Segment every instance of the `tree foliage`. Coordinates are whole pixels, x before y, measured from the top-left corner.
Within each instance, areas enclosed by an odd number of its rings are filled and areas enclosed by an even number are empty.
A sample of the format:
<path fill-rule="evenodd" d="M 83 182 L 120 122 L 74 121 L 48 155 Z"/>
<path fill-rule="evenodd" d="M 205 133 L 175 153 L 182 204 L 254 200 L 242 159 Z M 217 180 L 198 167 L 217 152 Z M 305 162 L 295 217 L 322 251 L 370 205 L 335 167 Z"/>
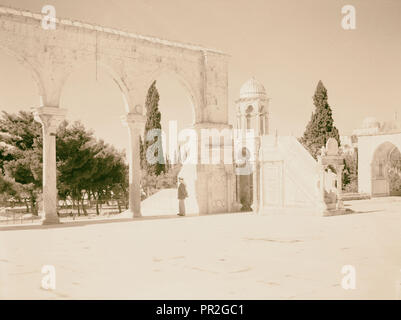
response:
<path fill-rule="evenodd" d="M 400 152 L 397 148 L 394 153 L 390 158 L 388 169 L 388 174 L 390 190 L 390 194 L 393 195 L 401 195 L 401 154 Z"/>
<path fill-rule="evenodd" d="M 57 139 L 57 159 L 59 175 L 58 183 L 59 197 L 62 199 L 70 198 L 75 203 L 79 214 L 80 206 L 86 214 L 84 199 L 96 201 L 96 210 L 99 214 L 99 205 L 102 201 L 111 199 L 120 200 L 119 196 L 127 197 L 128 181 L 127 183 L 128 168 L 125 162 L 125 154 L 116 150 L 116 149 L 100 140 L 95 139 L 92 132 L 87 130 L 79 121 L 69 126 L 65 121 L 59 128 Z"/>
<path fill-rule="evenodd" d="M 352 153 L 348 153 L 344 154 L 344 168 L 342 178 L 343 186 L 342 186 L 344 191 L 346 192 L 353 193 L 358 192 L 358 167 L 357 150 L 356 150 Z"/>
<path fill-rule="evenodd" d="M 148 91 L 145 105 L 146 107 L 146 120 L 143 145 L 141 148 L 142 165 L 146 173 L 146 174 L 159 176 L 163 172 L 165 172 L 165 162 L 162 149 L 161 120 L 161 114 L 158 108 L 159 98 L 159 94 L 156 85 L 156 81 L 154 81 Z M 148 134 L 155 129 L 153 136 L 153 138 L 148 140 Z M 154 163 L 148 162 L 149 155 L 153 155 Z"/>
<path fill-rule="evenodd" d="M 71 125 L 65 120 L 58 129 L 56 142 L 57 154 L 58 195 L 61 200 L 71 200 L 76 207 L 86 213 L 84 201 L 96 200 L 97 210 L 100 201 L 112 199 L 120 201 L 122 197 L 127 198 L 128 192 L 128 167 L 125 162 L 125 155 L 101 140 L 97 140 L 80 122 L 76 122 Z M 2 174 L 0 180 L 0 194 L 8 198 L 13 197 L 23 201 L 28 201 L 31 205 L 31 211 L 37 214 L 37 202 L 42 186 L 42 134 L 41 125 L 35 121 L 31 112 L 20 112 L 16 114 L 9 114 L 4 112 L 0 120 L 0 169 Z"/>
<path fill-rule="evenodd" d="M 338 130 L 334 125 L 331 108 L 328 103 L 328 98 L 327 91 L 322 82 L 323 81 L 319 81 L 313 98 L 315 109 L 307 126 L 302 138 L 301 137 L 300 141 L 316 160 L 319 154 L 321 147 L 325 145 L 328 139 L 331 137 L 335 138 L 340 146 L 340 139 Z"/>
<path fill-rule="evenodd" d="M 0 154 L 0 168 L 4 176 L 3 181 L 7 181 L 7 187 L 4 191 L 17 198 L 21 201 L 29 202 L 31 212 L 37 215 L 37 201 L 42 185 L 42 134 L 41 125 L 35 121 L 32 113 L 22 111 L 17 114 L 10 114 L 3 111 L 0 121 L 0 141 L 1 145 Z"/>

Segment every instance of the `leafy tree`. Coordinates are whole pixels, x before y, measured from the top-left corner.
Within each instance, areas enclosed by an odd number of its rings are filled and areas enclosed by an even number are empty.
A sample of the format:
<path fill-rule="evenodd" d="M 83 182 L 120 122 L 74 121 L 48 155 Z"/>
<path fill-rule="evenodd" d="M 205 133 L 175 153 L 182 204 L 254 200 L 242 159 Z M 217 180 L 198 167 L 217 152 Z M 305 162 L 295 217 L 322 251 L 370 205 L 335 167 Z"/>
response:
<path fill-rule="evenodd" d="M 146 160 L 145 147 L 141 136 L 139 137 L 140 143 L 140 162 L 141 168 L 142 170 L 146 169 L 146 163 L 145 165 Z"/>
<path fill-rule="evenodd" d="M 37 199 L 42 187 L 42 134 L 41 125 L 35 121 L 32 113 L 22 111 L 17 114 L 10 114 L 3 111 L 0 121 L 0 141 L 2 145 L 0 152 L 0 165 L 2 173 L 6 176 L 9 182 L 14 184 L 13 190 L 17 192 L 16 196 L 30 202 L 30 208 L 32 213 L 37 214 Z"/>
<path fill-rule="evenodd" d="M 99 205 L 104 201 L 112 199 L 120 201 L 122 197 L 128 197 L 128 168 L 125 162 L 125 155 L 103 141 L 95 139 L 92 132 L 87 130 L 79 121 L 70 126 L 65 121 L 60 127 L 58 132 L 57 153 L 59 176 L 59 198 L 64 199 L 71 198 L 76 205 L 78 210 L 78 214 L 80 214 L 80 206 L 85 214 L 87 213 L 84 202 L 92 199 L 96 201 L 96 211 L 99 215 Z"/>
<path fill-rule="evenodd" d="M 316 160 L 319 154 L 321 147 L 325 145 L 328 139 L 332 137 L 336 139 L 340 146 L 340 139 L 338 130 L 334 125 L 334 121 L 332 115 L 332 111 L 328 103 L 328 98 L 327 91 L 322 82 L 323 81 L 319 81 L 313 98 L 315 109 L 303 135 L 300 141 Z"/>
<path fill-rule="evenodd" d="M 99 215 L 99 205 L 102 201 L 106 201 L 115 198 L 116 201 L 116 195 L 114 192 L 121 194 L 127 195 L 127 186 L 128 168 L 124 161 L 124 154 L 119 152 L 113 147 L 104 143 L 101 139 L 96 145 L 97 153 L 94 159 L 94 165 L 95 171 L 91 180 L 90 187 L 93 196 L 96 200 L 96 211 Z"/>
<path fill-rule="evenodd" d="M 343 185 L 342 187 L 345 192 L 357 192 L 358 190 L 358 169 L 357 150 L 356 150 L 352 153 L 348 153 L 344 154 L 344 167 L 342 179 Z"/>
<path fill-rule="evenodd" d="M 59 175 L 58 180 L 58 184 L 59 198 L 64 200 L 70 198 L 76 206 L 78 210 L 78 214 L 80 214 L 80 202 L 85 215 L 86 211 L 83 202 L 88 189 L 90 188 L 92 179 L 95 172 L 94 163 L 94 157 L 97 152 L 94 148 L 95 142 L 92 132 L 86 130 L 80 122 L 76 122 L 69 126 L 68 122 L 64 121 L 59 128 L 57 136 L 57 163 Z"/>
<path fill-rule="evenodd" d="M 147 118 L 145 126 L 145 135 L 144 133 L 145 140 L 143 143 L 142 158 L 143 166 L 145 170 L 148 175 L 154 175 L 158 176 L 163 172 L 165 172 L 165 164 L 162 147 L 161 124 L 161 114 L 158 108 L 159 98 L 159 94 L 156 87 L 156 81 L 154 81 L 150 87 L 147 94 L 146 103 Z M 150 163 L 146 159 L 149 154 L 154 156 L 156 160 L 156 163 Z M 150 131 L 155 129 L 158 130 L 155 135 L 152 136 L 152 139 L 148 140 L 147 138 Z"/>
<path fill-rule="evenodd" d="M 125 162 L 125 155 L 101 141 L 95 139 L 92 132 L 87 130 L 80 122 L 76 122 L 71 125 L 65 120 L 60 126 L 57 133 L 57 167 L 59 200 L 71 200 L 80 214 L 80 207 L 86 215 L 85 201 L 94 198 L 97 202 L 110 199 L 128 199 L 128 168 Z M 37 202 L 42 190 L 42 134 L 41 125 L 34 120 L 32 113 L 22 112 L 16 114 L 3 113 L 0 119 L 0 184 L 0 194 L 2 199 L 6 201 L 11 198 L 24 201 L 27 206 L 27 210 L 37 214 Z"/>
<path fill-rule="evenodd" d="M 397 148 L 393 153 L 390 158 L 388 169 L 388 174 L 390 189 L 390 195 L 401 195 L 401 154 L 400 152 Z"/>
<path fill-rule="evenodd" d="M 123 177 L 122 179 L 113 184 L 111 189 L 112 191 L 112 199 L 116 201 L 118 206 L 119 212 L 122 212 L 122 205 L 121 207 L 122 203 L 127 211 L 128 207 L 129 187 L 129 181 L 128 179 L 129 175 L 128 170 L 129 172 L 129 166 L 124 163 L 122 168 L 121 169 L 121 173 Z M 123 203 L 120 202 L 122 201 Z"/>
<path fill-rule="evenodd" d="M 80 207 L 86 215 L 85 200 L 95 199 L 98 205 L 99 201 L 121 198 L 128 198 L 128 168 L 125 162 L 125 155 L 102 141 L 95 140 L 92 132 L 87 130 L 81 123 L 76 122 L 71 125 L 65 120 L 60 126 L 57 133 L 57 167 L 59 200 L 71 200 L 80 214 Z M 1 198 L 6 201 L 11 198 L 24 201 L 29 211 L 37 214 L 37 202 L 42 190 L 42 134 L 41 125 L 35 121 L 32 113 L 26 112 L 20 112 L 16 114 L 3 113 L 0 120 L 0 187 Z"/>
<path fill-rule="evenodd" d="M 5 194 L 9 196 L 16 196 L 17 192 L 16 193 L 15 185 L 14 181 L 10 180 L 8 177 L 0 175 L 0 194 Z"/>
<path fill-rule="evenodd" d="M 4 164 L 9 161 L 13 160 L 12 152 L 11 154 L 10 151 L 10 146 L 7 146 L 4 142 L 0 142 L 0 173 L 4 175 L 5 173 Z M 0 134 L 0 141 L 2 140 Z"/>
<path fill-rule="evenodd" d="M 0 132 L 3 143 L 7 145 L 23 151 L 28 150 L 32 150 L 40 138 L 41 142 L 42 131 L 41 126 L 38 122 L 34 121 L 34 115 L 30 112 L 21 111 L 17 114 L 10 114 L 3 111 L 2 116 L 0 120 Z"/>
<path fill-rule="evenodd" d="M 165 171 L 166 173 L 170 171 L 171 169 L 171 162 L 168 156 L 169 155 L 166 155 L 165 164 Z"/>

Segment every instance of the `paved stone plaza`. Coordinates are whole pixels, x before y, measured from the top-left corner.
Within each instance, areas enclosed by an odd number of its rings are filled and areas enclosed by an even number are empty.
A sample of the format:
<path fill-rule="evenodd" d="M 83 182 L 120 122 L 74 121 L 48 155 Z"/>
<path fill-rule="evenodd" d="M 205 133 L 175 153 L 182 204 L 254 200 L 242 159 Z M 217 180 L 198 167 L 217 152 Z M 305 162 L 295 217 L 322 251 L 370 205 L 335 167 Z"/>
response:
<path fill-rule="evenodd" d="M 16 227 L 2 227 L 0 234 L 0 298 L 69 299 L 100 298 L 123 299 L 283 299 L 337 298 L 346 299 L 401 298 L 401 198 L 393 197 L 347 202 L 345 207 L 355 210 L 355 214 L 331 217 L 281 216 L 257 216 L 249 214 L 228 214 L 179 218 L 142 218 L 137 221 L 126 221 L 87 224 L 83 223 L 73 223 L 61 226 L 33 226 L 20 230 Z M 42 265 L 54 265 L 56 270 L 56 290 L 41 290 Z M 356 290 L 344 290 L 341 285 L 342 276 L 341 270 L 344 265 L 353 265 L 356 269 Z"/>

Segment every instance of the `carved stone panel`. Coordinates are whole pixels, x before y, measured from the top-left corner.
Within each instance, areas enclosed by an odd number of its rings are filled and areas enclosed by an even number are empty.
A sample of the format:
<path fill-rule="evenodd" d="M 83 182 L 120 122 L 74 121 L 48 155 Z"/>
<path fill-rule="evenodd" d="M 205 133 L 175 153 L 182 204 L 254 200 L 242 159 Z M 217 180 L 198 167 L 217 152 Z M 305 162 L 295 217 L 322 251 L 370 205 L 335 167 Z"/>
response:
<path fill-rule="evenodd" d="M 282 162 L 270 162 L 262 165 L 262 191 L 261 195 L 262 197 L 262 206 L 281 206 L 283 201 L 282 182 Z"/>

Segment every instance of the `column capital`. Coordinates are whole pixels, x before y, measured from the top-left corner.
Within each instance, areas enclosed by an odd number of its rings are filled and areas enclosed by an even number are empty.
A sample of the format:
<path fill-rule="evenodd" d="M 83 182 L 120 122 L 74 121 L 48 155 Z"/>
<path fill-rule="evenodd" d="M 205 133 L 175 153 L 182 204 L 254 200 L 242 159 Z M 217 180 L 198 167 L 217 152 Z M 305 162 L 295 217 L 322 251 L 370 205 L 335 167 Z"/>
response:
<path fill-rule="evenodd" d="M 39 107 L 34 109 L 34 119 L 40 123 L 41 123 L 44 129 L 44 130 L 48 130 L 51 134 L 55 134 L 60 123 L 65 119 L 67 112 L 67 110 L 56 107 L 52 107 L 42 106 L 44 107 Z"/>
<path fill-rule="evenodd" d="M 344 164 L 337 164 L 336 167 L 339 171 L 343 171 L 343 170 L 345 166 Z"/>
<path fill-rule="evenodd" d="M 137 128 L 143 131 L 145 126 L 146 121 L 146 117 L 143 114 L 139 113 L 129 113 L 121 117 L 121 119 L 124 125 L 128 126 L 130 128 Z"/>

